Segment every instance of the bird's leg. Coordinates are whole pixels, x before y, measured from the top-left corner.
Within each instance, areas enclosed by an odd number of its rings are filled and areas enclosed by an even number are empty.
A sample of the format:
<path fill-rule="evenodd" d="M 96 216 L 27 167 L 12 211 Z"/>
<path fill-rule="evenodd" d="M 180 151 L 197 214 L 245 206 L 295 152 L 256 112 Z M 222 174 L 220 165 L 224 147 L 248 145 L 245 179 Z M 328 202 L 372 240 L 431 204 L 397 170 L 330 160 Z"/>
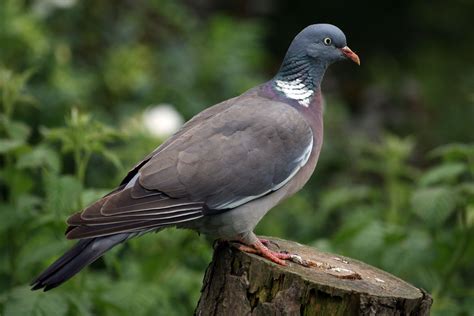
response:
<path fill-rule="evenodd" d="M 290 259 L 291 257 L 288 253 L 280 252 L 276 252 L 271 250 L 267 247 L 259 240 L 257 238 L 257 242 L 253 243 L 252 245 L 257 251 L 260 255 L 278 264 L 286 266 L 286 262 L 284 260 Z"/>
<path fill-rule="evenodd" d="M 255 254 L 258 254 L 267 259 L 275 263 L 285 266 L 286 264 L 285 260 L 290 259 L 291 255 L 287 253 L 280 252 L 276 252 L 271 250 L 263 244 L 261 240 L 256 237 L 253 233 L 249 233 L 241 236 L 240 240 L 243 244 L 236 245 L 236 248 L 244 252 Z M 266 241 L 267 243 L 271 243 L 267 240 Z"/>
<path fill-rule="evenodd" d="M 233 246 L 237 249 L 243 252 L 254 254 L 259 254 L 259 252 L 254 248 L 240 243 L 236 244 L 233 243 L 232 246 Z"/>

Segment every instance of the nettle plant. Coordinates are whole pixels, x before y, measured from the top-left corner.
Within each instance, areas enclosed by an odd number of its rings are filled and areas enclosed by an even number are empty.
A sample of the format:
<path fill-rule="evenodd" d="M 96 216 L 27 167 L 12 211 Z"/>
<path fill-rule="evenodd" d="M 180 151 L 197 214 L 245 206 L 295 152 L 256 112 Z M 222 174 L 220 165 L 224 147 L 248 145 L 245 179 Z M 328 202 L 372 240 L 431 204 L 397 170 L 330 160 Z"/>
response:
<path fill-rule="evenodd" d="M 471 308 L 468 297 L 473 295 L 462 274 L 469 274 L 472 266 L 470 260 L 474 255 L 474 246 L 472 242 L 474 235 L 474 144 L 451 144 L 438 147 L 427 154 L 423 163 L 431 165 L 423 169 L 409 162 L 415 147 L 414 138 L 402 138 L 392 135 L 386 135 L 377 143 L 365 142 L 360 146 L 356 166 L 357 174 L 353 176 L 356 181 L 350 185 L 328 190 L 322 194 L 320 206 L 324 214 L 335 219 L 340 214 L 340 225 L 330 240 L 317 242 L 329 250 L 346 254 L 369 262 L 429 290 L 435 298 L 434 311 L 447 312 L 460 312 Z M 455 298 L 465 301 L 465 305 L 453 304 Z"/>
<path fill-rule="evenodd" d="M 120 161 L 114 153 L 107 149 L 107 144 L 120 138 L 121 134 L 115 130 L 91 119 L 89 115 L 79 113 L 78 109 L 73 109 L 65 121 L 65 126 L 56 128 L 40 128 L 39 141 L 33 140 L 38 133 L 29 125 L 15 118 L 16 113 L 22 111 L 26 107 L 35 107 L 35 99 L 27 92 L 26 85 L 33 72 L 29 71 L 17 74 L 0 67 L 0 88 L 2 113 L 0 113 L 0 158 L 2 165 L 0 172 L 0 234 L 6 238 L 0 238 L 0 294 L 0 303 L 17 302 L 13 304 L 6 304 L 6 312 L 23 311 L 28 312 L 29 306 L 46 312 L 56 309 L 60 294 L 54 294 L 49 298 L 39 298 L 30 294 L 28 287 L 24 286 L 36 271 L 38 266 L 52 257 L 55 252 L 63 250 L 68 244 L 60 238 L 55 238 L 52 232 L 64 226 L 64 217 L 68 214 L 102 195 L 105 191 L 101 189 L 85 189 L 85 175 L 91 156 L 95 154 L 112 163 L 116 168 L 121 168 Z M 64 174 L 63 162 L 69 159 L 73 161 L 73 174 Z M 46 245 L 46 251 L 39 251 L 38 245 Z M 66 304 L 62 303 L 57 308 L 61 309 Z"/>
<path fill-rule="evenodd" d="M 125 174 L 126 169 L 122 168 L 120 161 L 133 160 L 134 151 L 151 150 L 156 144 L 156 138 L 151 145 L 149 136 L 139 134 L 123 149 L 124 133 L 94 120 L 91 115 L 73 108 L 66 117 L 64 126 L 35 128 L 16 118 L 36 104 L 28 89 L 27 82 L 32 72 L 16 74 L 1 67 L 0 72 L 1 113 L 0 118 L 0 233 L 5 238 L 0 238 L 0 313 L 7 315 L 67 315 L 71 313 L 83 315 L 113 313 L 120 311 L 127 315 L 133 312 L 140 314 L 165 306 L 167 310 L 181 314 L 193 309 L 198 297 L 203 270 L 210 259 L 210 249 L 187 232 L 172 231 L 166 235 L 144 237 L 139 243 L 132 242 L 126 247 L 118 248 L 93 267 L 91 273 L 78 276 L 60 292 L 44 293 L 33 293 L 28 285 L 32 276 L 72 244 L 61 235 L 61 230 L 65 228 L 65 219 L 74 212 L 108 192 L 111 188 L 104 189 L 91 187 L 91 182 L 111 185 L 116 176 Z M 151 248 L 165 248 L 176 253 L 170 256 L 176 263 L 157 257 L 161 249 L 150 251 Z M 191 258 L 179 249 L 184 245 L 200 252 Z M 179 278 L 181 288 L 172 292 L 164 291 L 174 285 Z M 113 278 L 119 274 L 133 276 L 120 282 Z M 132 292 L 137 298 L 131 302 L 122 296 Z M 186 296 L 186 304 L 178 308 L 171 302 L 182 301 Z M 124 258 L 128 265 L 118 265 L 119 258 Z M 105 179 L 109 181 L 94 181 L 94 179 Z M 121 153 L 121 160 L 116 153 Z"/>

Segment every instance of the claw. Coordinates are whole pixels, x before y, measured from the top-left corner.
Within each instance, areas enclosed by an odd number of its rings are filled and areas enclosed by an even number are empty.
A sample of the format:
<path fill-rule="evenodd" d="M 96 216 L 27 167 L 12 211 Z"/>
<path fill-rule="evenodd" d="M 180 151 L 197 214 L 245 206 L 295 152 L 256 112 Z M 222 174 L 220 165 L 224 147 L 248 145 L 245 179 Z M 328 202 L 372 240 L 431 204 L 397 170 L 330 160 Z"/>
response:
<path fill-rule="evenodd" d="M 280 248 L 278 244 L 275 242 L 271 240 L 260 238 L 258 238 L 261 243 L 265 246 L 267 247 L 271 245 L 273 245 L 277 247 L 278 248 Z"/>
<path fill-rule="evenodd" d="M 266 246 L 267 246 L 271 243 L 270 242 L 268 239 L 258 238 L 261 243 Z"/>
<path fill-rule="evenodd" d="M 258 241 L 250 245 L 238 244 L 234 246 L 241 251 L 254 254 L 258 254 L 267 259 L 271 261 L 280 265 L 286 266 L 288 264 L 283 260 L 287 260 L 291 258 L 290 254 L 283 252 L 276 252 L 269 249 L 264 244 L 261 240 L 256 240 Z M 265 240 L 267 244 L 271 241 Z"/>

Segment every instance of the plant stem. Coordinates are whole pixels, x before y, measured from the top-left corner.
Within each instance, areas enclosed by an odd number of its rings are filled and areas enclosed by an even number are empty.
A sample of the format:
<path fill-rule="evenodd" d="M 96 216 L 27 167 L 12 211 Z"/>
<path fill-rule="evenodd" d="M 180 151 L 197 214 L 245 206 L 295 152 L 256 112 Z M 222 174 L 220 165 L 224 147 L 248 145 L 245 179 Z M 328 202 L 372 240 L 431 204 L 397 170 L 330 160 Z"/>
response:
<path fill-rule="evenodd" d="M 76 172 L 76 177 L 80 183 L 83 188 L 85 184 L 85 178 L 88 164 L 91 156 L 91 152 L 85 151 L 87 152 L 81 153 L 81 150 L 75 150 L 74 153 L 74 157 Z M 82 208 L 82 199 L 79 195 L 78 202 L 79 208 Z"/>
<path fill-rule="evenodd" d="M 15 285 L 17 248 L 16 236 L 17 232 L 12 228 L 7 230 L 8 246 L 8 259 L 10 266 L 10 272 L 9 274 L 11 287 Z M 5 156 L 5 166 L 4 170 L 13 170 L 13 157 L 7 153 Z M 10 189 L 7 198 L 8 204 L 12 206 L 11 211 L 15 211 L 16 207 L 12 190 Z M 11 175 L 12 178 L 10 179 L 11 183 L 16 183 L 16 175 L 14 171 Z"/>
<path fill-rule="evenodd" d="M 466 250 L 469 245 L 470 239 L 469 237 L 471 232 L 468 227 L 463 233 L 461 238 L 457 245 L 452 257 L 451 261 L 447 264 L 445 272 L 440 282 L 433 292 L 433 296 L 436 297 L 440 294 L 444 292 L 449 284 L 451 278 L 460 262 L 465 254 Z"/>

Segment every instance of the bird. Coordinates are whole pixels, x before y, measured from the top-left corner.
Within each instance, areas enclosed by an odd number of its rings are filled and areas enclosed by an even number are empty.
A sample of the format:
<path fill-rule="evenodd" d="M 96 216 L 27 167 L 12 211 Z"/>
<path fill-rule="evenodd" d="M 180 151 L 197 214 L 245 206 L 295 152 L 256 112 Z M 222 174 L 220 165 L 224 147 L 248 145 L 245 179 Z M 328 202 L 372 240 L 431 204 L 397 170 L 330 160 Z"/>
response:
<path fill-rule="evenodd" d="M 269 250 L 267 241 L 259 239 L 253 231 L 257 224 L 268 211 L 285 199 L 299 191 L 309 179 L 315 169 L 323 142 L 323 105 L 321 90 L 321 83 L 327 67 L 338 61 L 349 60 L 360 65 L 360 58 L 347 45 L 345 34 L 336 26 L 329 24 L 311 24 L 297 34 L 291 43 L 277 73 L 272 79 L 249 90 L 238 96 L 219 103 L 200 112 L 182 126 L 179 130 L 133 167 L 114 190 L 82 210 L 69 217 L 67 223 L 66 238 L 78 240 L 76 244 L 53 263 L 31 283 L 32 290 L 50 290 L 62 284 L 113 247 L 134 237 L 169 227 L 191 229 L 221 241 L 236 241 L 242 251 L 255 253 L 277 264 L 284 265 L 290 254 Z"/>

